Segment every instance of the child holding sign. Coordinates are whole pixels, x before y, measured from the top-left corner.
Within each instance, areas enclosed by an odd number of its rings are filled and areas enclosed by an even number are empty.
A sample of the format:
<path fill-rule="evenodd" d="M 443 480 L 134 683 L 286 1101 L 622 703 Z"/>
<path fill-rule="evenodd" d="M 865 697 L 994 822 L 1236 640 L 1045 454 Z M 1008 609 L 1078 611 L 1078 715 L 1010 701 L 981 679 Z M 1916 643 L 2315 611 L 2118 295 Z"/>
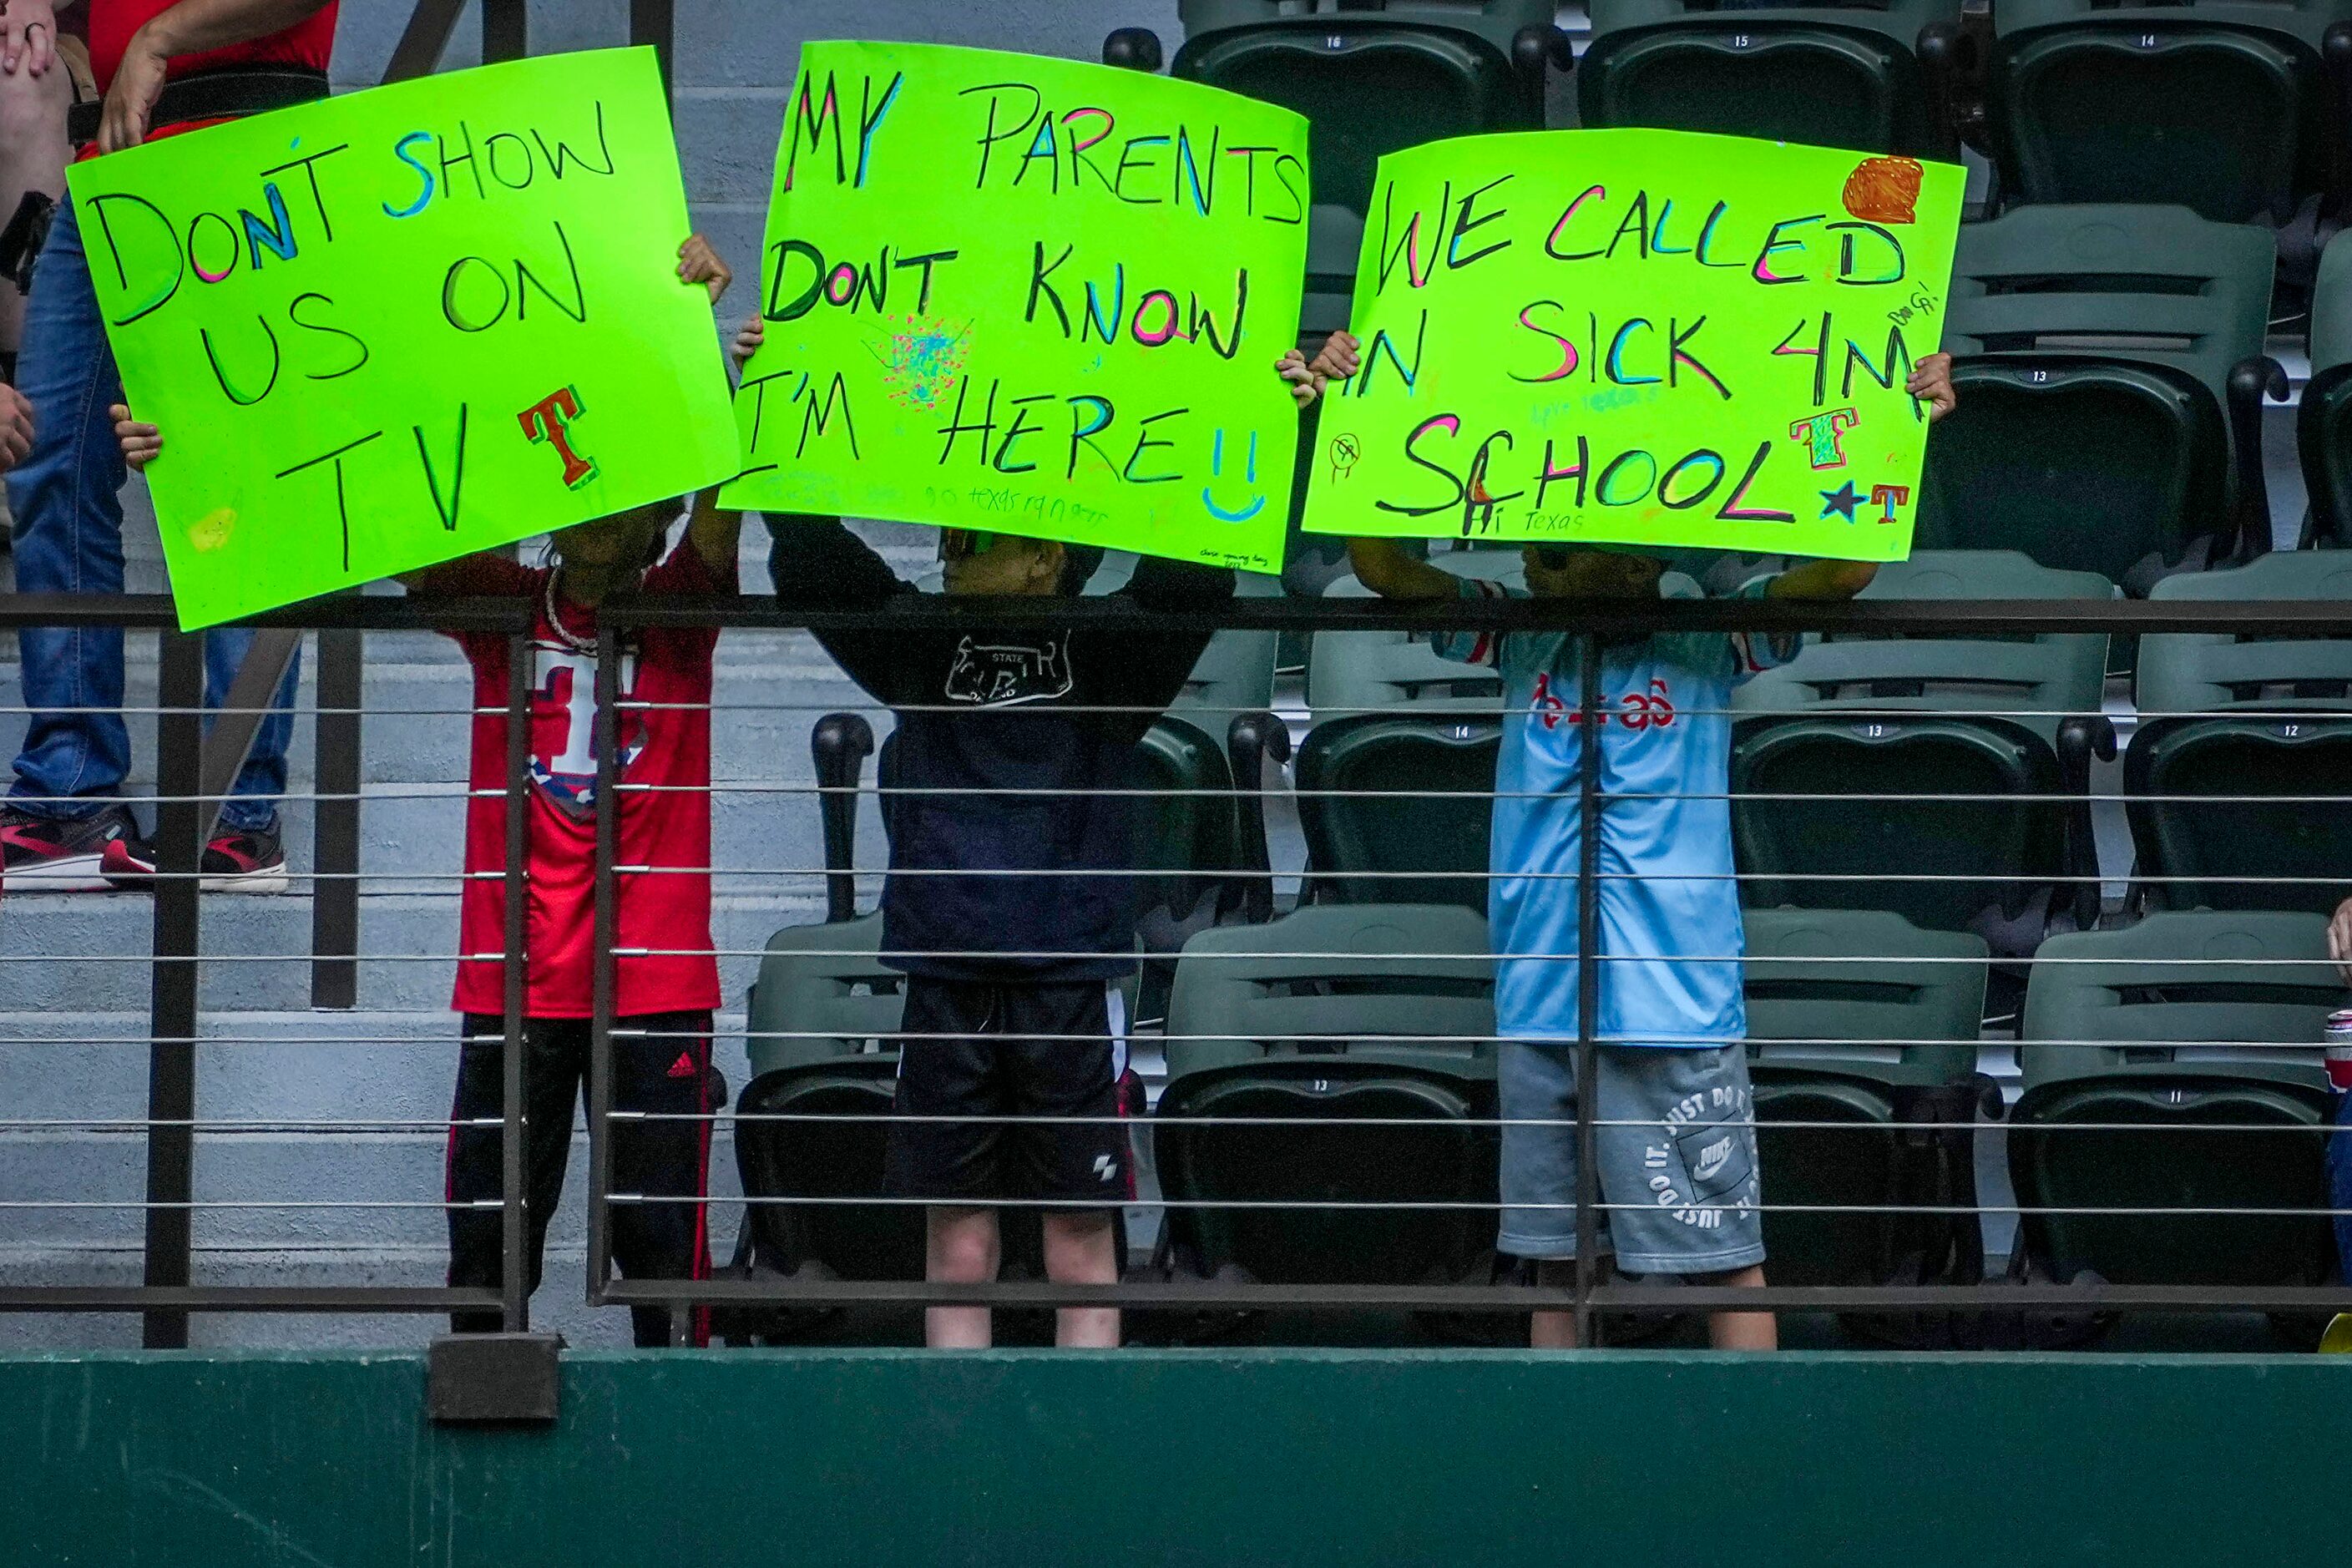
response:
<path fill-rule="evenodd" d="M 1116 983 L 1137 967 L 1130 868 L 1134 748 L 1180 690 L 1212 632 L 1118 634 L 1052 626 L 987 632 L 863 630 L 816 634 L 836 662 L 898 720 L 881 762 L 891 868 L 882 898 L 883 962 L 908 973 L 901 1063 L 886 1181 L 894 1194 L 928 1200 L 927 1277 L 966 1284 L 995 1279 L 1001 1253 L 996 1203 L 1011 1196 L 1069 1205 L 1043 1215 L 1046 1271 L 1058 1283 L 1114 1283 L 1119 1272 L 1111 1208 L 1131 1190 L 1118 1084 L 1125 1067 L 1123 999 Z M 795 608 L 877 608 L 916 591 L 836 520 L 791 516 L 772 521 L 772 570 L 779 603 Z M 1014 535 L 946 530 L 938 546 L 949 596 L 1048 597 L 1079 593 L 1100 552 Z M 1214 605 L 1234 593 L 1232 572 L 1147 557 L 1123 594 L 1151 608 Z M 985 1308 L 931 1308 L 926 1335 L 933 1346 L 985 1347 L 992 1332 Z M 1119 1342 L 1117 1309 L 1060 1310 L 1058 1343 L 1108 1347 Z M 754 319 L 737 342 L 740 354 L 758 348 L 765 329 Z M 1296 354 L 1282 368 L 1294 385 L 1312 379 Z"/>
<path fill-rule="evenodd" d="M 1729 692 L 1751 674 L 1795 657 L 1801 639 L 1740 633 L 1664 633 L 1604 646 L 1596 724 L 1603 756 L 1599 950 L 1610 958 L 1599 1015 L 1594 1105 L 1601 1243 L 1629 1274 L 1694 1276 L 1705 1283 L 1762 1286 L 1764 1255 L 1739 960 L 1744 944 L 1728 818 Z M 1447 633 L 1432 639 L 1442 658 L 1495 666 L 1504 680 L 1506 714 L 1491 837 L 1490 924 L 1496 954 L 1504 1217 L 1497 1247 L 1556 1276 L 1577 1250 L 1577 1110 L 1578 964 L 1580 854 L 1581 673 L 1574 633 Z M 1530 546 L 1525 553 L 1527 591 L 1537 596 L 1634 598 L 1697 596 L 1697 586 L 1637 550 Z M 1358 579 L 1382 596 L 1410 599 L 1503 595 L 1502 584 L 1460 578 L 1408 554 L 1392 540 L 1355 539 L 1349 552 Z M 1875 577 L 1870 563 L 1816 560 L 1748 584 L 1742 596 L 1820 600 L 1850 598 Z M 1710 1332 L 1717 1349 L 1773 1349 L 1778 1331 L 1770 1312 L 1716 1312 Z M 1955 407 L 1948 355 L 1924 357 L 1908 384 L 1934 420 Z M 1313 362 L 1318 384 L 1356 374 L 1356 342 L 1339 332 Z M 1530 1342 L 1539 1349 L 1575 1344 L 1571 1313 L 1537 1312 Z"/>
<path fill-rule="evenodd" d="M 709 1037 L 720 991 L 710 931 L 710 719 L 715 629 L 678 627 L 635 629 L 624 637 L 619 679 L 617 862 L 643 868 L 618 878 L 617 947 L 639 951 L 616 960 L 612 1107 L 644 1116 L 614 1122 L 612 1177 L 615 1190 L 661 1200 L 613 1205 L 613 1254 L 629 1277 L 698 1279 L 709 1275 L 705 1198 L 711 1113 L 725 1099 L 709 1062 Z M 490 551 L 402 576 L 413 596 L 527 596 L 537 608 L 532 630 L 524 1058 L 529 1279 L 536 1289 L 546 1232 L 562 1194 L 576 1098 L 586 1082 L 593 1008 L 598 605 L 616 593 L 657 596 L 733 593 L 740 513 L 719 510 L 710 491 L 696 498 L 683 543 L 663 555 L 675 505 L 646 506 L 562 531 L 547 564 L 533 568 Z M 500 1282 L 507 778 L 509 638 L 503 633 L 452 633 L 473 668 L 472 733 L 457 973 L 453 1005 L 464 1020 L 447 1158 L 451 1285 L 495 1288 Z M 699 235 L 681 247 L 678 277 L 718 300 L 732 275 Z M 161 435 L 113 408 L 124 458 L 142 468 L 161 452 Z M 658 1307 L 631 1309 L 639 1346 L 667 1344 L 668 1312 Z M 455 1316 L 458 1331 L 495 1331 L 497 1314 Z M 697 1311 L 693 1337 L 703 1342 L 706 1313 Z"/>

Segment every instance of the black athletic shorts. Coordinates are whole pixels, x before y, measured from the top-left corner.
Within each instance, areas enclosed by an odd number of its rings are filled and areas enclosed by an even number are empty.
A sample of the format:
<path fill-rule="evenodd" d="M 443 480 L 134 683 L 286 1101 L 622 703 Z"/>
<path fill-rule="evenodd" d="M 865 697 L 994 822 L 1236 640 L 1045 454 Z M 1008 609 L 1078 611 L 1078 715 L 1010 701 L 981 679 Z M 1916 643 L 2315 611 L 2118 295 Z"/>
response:
<path fill-rule="evenodd" d="M 1104 981 L 1050 984 L 971 982 L 912 976 L 907 981 L 901 1058 L 887 1163 L 887 1187 L 892 1195 L 979 1205 L 1013 1198 L 1079 1202 L 1132 1197 L 1131 1157 L 1119 1089 L 1127 1069 L 1123 995 Z M 1084 1121 L 1006 1125 L 1003 1117 L 1068 1117 Z"/>

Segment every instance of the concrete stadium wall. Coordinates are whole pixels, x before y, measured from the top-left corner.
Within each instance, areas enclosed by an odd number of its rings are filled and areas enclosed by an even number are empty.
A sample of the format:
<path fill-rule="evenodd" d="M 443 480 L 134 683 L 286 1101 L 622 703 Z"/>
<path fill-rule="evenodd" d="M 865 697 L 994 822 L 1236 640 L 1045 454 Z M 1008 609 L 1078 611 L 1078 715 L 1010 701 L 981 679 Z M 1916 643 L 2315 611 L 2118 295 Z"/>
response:
<path fill-rule="evenodd" d="M 15 1568 L 263 1563 L 340 1568 L 561 1564 L 982 1565 L 1440 1563 L 1857 1565 L 2341 1563 L 2341 1462 L 2352 1447 L 2352 1358 L 2126 1358 L 1328 1352 L 930 1353 L 572 1354 L 552 1429 L 450 1430 L 423 1421 L 423 1363 L 415 1357 L 110 1357 L 0 1360 L 0 1556 Z"/>

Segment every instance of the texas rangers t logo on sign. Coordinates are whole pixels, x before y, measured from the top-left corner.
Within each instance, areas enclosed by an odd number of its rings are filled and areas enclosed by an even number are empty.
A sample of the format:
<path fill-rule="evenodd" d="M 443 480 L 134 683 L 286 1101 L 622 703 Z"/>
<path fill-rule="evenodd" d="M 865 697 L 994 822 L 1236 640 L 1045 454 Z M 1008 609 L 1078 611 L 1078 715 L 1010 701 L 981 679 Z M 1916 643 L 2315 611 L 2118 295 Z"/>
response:
<path fill-rule="evenodd" d="M 519 415 L 521 428 L 532 444 L 552 443 L 563 463 L 563 483 L 575 490 L 596 478 L 599 469 L 595 460 L 580 456 L 572 444 L 570 423 L 582 417 L 588 410 L 573 386 L 564 386 Z"/>

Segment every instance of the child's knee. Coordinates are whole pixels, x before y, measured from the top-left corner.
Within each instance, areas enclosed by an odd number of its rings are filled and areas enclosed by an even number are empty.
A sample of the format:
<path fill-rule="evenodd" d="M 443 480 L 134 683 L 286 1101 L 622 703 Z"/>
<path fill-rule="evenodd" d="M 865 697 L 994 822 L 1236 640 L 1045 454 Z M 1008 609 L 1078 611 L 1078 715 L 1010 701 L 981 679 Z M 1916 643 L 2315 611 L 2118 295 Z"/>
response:
<path fill-rule="evenodd" d="M 929 1255 L 932 1278 L 968 1282 L 993 1279 L 998 1266 L 998 1235 L 993 1213 L 987 1210 L 951 1209 L 934 1212 L 929 1226 Z"/>

